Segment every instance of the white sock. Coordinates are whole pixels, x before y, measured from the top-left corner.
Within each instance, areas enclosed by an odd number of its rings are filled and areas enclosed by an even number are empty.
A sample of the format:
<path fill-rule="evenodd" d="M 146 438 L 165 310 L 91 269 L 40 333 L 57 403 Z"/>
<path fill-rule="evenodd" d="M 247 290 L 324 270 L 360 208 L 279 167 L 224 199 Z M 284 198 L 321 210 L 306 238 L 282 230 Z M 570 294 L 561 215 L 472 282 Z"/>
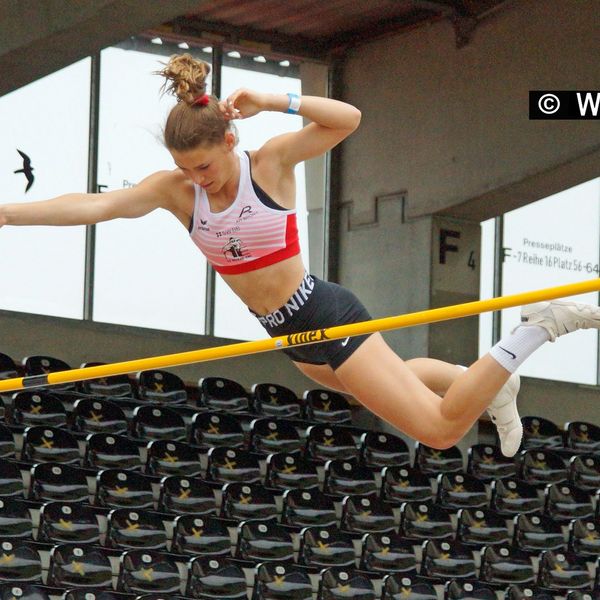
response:
<path fill-rule="evenodd" d="M 519 326 L 510 334 L 504 337 L 495 345 L 490 349 L 489 353 L 499 364 L 513 374 L 518 368 L 531 354 L 545 343 L 550 340 L 550 336 L 545 328 L 538 326 Z"/>

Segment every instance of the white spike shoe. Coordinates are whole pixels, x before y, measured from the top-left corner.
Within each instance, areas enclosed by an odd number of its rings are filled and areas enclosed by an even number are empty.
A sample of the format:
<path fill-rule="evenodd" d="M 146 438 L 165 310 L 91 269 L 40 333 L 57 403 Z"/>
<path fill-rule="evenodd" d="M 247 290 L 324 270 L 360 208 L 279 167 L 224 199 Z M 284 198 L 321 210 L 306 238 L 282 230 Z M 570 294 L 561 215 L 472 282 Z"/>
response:
<path fill-rule="evenodd" d="M 517 397 L 520 387 L 520 378 L 518 374 L 513 373 L 492 401 L 487 410 L 491 418 L 497 429 L 501 450 L 503 455 L 509 457 L 514 456 L 520 447 L 523 433 L 522 423 L 517 408 Z"/>
<path fill-rule="evenodd" d="M 557 337 L 581 329 L 595 328 L 600 330 L 600 307 L 568 301 L 550 301 L 548 302 L 541 302 L 523 306 L 521 310 L 521 326 L 530 326 L 535 325 L 543 328 L 550 334 L 550 341 L 554 342 Z"/>

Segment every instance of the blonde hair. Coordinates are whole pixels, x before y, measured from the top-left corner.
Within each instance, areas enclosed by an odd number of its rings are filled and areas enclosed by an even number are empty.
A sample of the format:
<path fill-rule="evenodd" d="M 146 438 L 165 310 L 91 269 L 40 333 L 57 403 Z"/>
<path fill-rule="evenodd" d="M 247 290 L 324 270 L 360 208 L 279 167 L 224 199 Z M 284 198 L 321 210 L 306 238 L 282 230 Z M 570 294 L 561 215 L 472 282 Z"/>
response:
<path fill-rule="evenodd" d="M 223 141 L 226 132 L 233 131 L 230 122 L 226 120 L 219 107 L 218 99 L 211 95 L 206 95 L 206 79 L 210 72 L 210 66 L 205 62 L 194 58 L 188 53 L 180 55 L 173 55 L 162 69 L 156 73 L 166 78 L 162 88 L 163 93 L 170 93 L 177 97 L 177 104 L 171 109 L 164 127 L 164 141 L 167 148 L 179 151 L 191 150 L 199 146 L 211 146 Z"/>

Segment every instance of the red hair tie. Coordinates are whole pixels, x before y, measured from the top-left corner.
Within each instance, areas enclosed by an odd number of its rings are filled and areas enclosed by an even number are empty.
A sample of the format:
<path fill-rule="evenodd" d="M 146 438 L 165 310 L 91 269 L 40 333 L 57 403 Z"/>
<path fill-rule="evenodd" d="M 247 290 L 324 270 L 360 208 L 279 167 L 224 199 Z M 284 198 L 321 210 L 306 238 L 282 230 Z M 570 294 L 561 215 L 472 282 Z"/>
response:
<path fill-rule="evenodd" d="M 205 106 L 209 104 L 210 100 L 210 99 L 209 95 L 205 93 L 201 96 L 199 96 L 194 100 L 192 104 L 195 105 Z"/>

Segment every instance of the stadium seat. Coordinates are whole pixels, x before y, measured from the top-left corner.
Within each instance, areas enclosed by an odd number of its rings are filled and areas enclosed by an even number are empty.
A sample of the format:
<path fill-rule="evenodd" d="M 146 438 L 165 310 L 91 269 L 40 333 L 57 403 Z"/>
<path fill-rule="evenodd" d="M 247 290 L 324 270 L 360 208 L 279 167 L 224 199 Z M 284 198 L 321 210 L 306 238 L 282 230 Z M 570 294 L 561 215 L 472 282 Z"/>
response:
<path fill-rule="evenodd" d="M 392 532 L 396 530 L 396 526 L 392 507 L 381 500 L 374 494 L 366 495 L 348 495 L 344 497 L 342 504 L 342 512 L 340 528 L 351 533 Z"/>
<path fill-rule="evenodd" d="M 544 550 L 565 550 L 565 542 L 561 526 L 558 522 L 540 513 L 522 513 L 516 516 L 514 520 L 513 542 L 515 548 L 531 553 L 538 553 Z"/>
<path fill-rule="evenodd" d="M 252 387 L 253 402 L 254 410 L 258 414 L 270 417 L 302 418 L 302 404 L 293 391 L 286 387 L 281 385 L 268 383 L 259 383 Z"/>
<path fill-rule="evenodd" d="M 69 465 L 77 465 L 81 464 L 79 446 L 76 439 L 67 430 L 54 427 L 40 426 L 30 426 L 25 429 L 23 436 L 23 445 L 21 453 L 21 460 L 27 462 L 35 463 L 52 462 Z"/>
<path fill-rule="evenodd" d="M 373 584 L 369 578 L 351 569 L 343 568 L 326 568 L 320 574 L 320 580 L 316 600 L 336 600 L 341 597 L 346 598 L 351 598 L 357 600 L 376 600 L 376 594 Z"/>
<path fill-rule="evenodd" d="M 466 508 L 458 511 L 456 539 L 466 545 L 470 545 L 480 547 L 487 545 L 491 545 L 506 544 L 510 543 L 509 531 L 504 517 L 491 510 L 480 508 Z"/>
<path fill-rule="evenodd" d="M 569 528 L 568 545 L 569 551 L 581 556 L 596 557 L 600 556 L 600 526 L 594 518 L 580 519 L 573 519 L 569 524 Z"/>
<path fill-rule="evenodd" d="M 331 426 L 323 424 L 319 424 L 309 426 L 306 431 L 306 454 L 307 458 L 323 463 L 329 460 L 345 460 L 358 459 L 359 455 L 359 451 L 349 430 L 338 426 Z"/>
<path fill-rule="evenodd" d="M 207 460 L 206 480 L 217 482 L 222 484 L 232 482 L 256 483 L 262 480 L 262 475 L 258 458 L 242 449 L 226 447 L 214 447 L 209 450 Z"/>
<path fill-rule="evenodd" d="M 183 514 L 192 513 L 198 515 L 205 515 L 216 514 L 216 500 L 215 495 L 211 487 L 201 479 L 176 476 L 165 477 L 161 480 L 158 510 L 169 513 Z"/>
<path fill-rule="evenodd" d="M 173 527 L 172 551 L 181 554 L 220 556 L 231 556 L 231 540 L 227 526 L 221 521 L 208 515 L 190 515 L 176 516 Z"/>
<path fill-rule="evenodd" d="M 321 527 L 335 526 L 337 522 L 336 509 L 332 498 L 322 493 L 318 487 L 306 489 L 290 489 L 284 492 L 283 498 L 282 523 L 288 525 L 296 527 L 323 526 Z"/>
<path fill-rule="evenodd" d="M 148 443 L 145 471 L 148 475 L 163 477 L 174 475 L 193 477 L 201 475 L 201 457 L 199 451 L 186 443 L 177 441 L 167 440 L 155 440 Z"/>
<path fill-rule="evenodd" d="M 410 455 L 408 446 L 402 438 L 388 433 L 372 431 L 365 432 L 361 435 L 359 451 L 361 464 L 367 467 L 372 468 L 380 469 L 387 466 L 410 466 Z"/>
<path fill-rule="evenodd" d="M 269 454 L 266 459 L 266 466 L 265 485 L 268 487 L 282 490 L 293 489 L 300 489 L 314 487 L 319 484 L 319 479 L 316 464 L 295 453 L 281 453 L 277 453 Z"/>
<path fill-rule="evenodd" d="M 545 501 L 544 512 L 553 520 L 564 523 L 576 518 L 584 518 L 593 515 L 594 511 L 591 494 L 589 490 L 582 490 L 570 484 L 564 483 L 548 485 L 545 490 Z"/>
<path fill-rule="evenodd" d="M 334 527 L 308 527 L 301 530 L 298 558 L 298 563 L 308 567 L 325 568 L 332 566 L 355 567 L 355 554 L 354 545 L 349 534 L 342 532 Z"/>
<path fill-rule="evenodd" d="M 140 471 L 142 467 L 140 451 L 137 445 L 129 438 L 125 436 L 109 433 L 95 433 L 87 435 L 85 452 L 83 463 L 85 467 L 96 469 L 105 469 L 120 468 L 126 470 Z"/>
<path fill-rule="evenodd" d="M 95 505 L 110 508 L 152 509 L 154 503 L 151 482 L 148 478 L 135 472 L 118 469 L 107 469 L 99 472 L 96 481 Z"/>
<path fill-rule="evenodd" d="M 568 479 L 570 483 L 579 488 L 594 491 L 600 488 L 600 455 L 596 454 L 590 454 L 589 453 L 572 456 L 569 462 L 568 471 Z"/>
<path fill-rule="evenodd" d="M 468 449 L 467 462 L 467 472 L 477 478 L 487 482 L 496 479 L 516 476 L 516 466 L 513 459 L 505 457 L 498 446 L 494 445 L 481 443 L 473 445 Z"/>
<path fill-rule="evenodd" d="M 33 528 L 32 517 L 27 505 L 23 502 L 12 497 L 6 498 L 2 497 L 0 500 L 0 539 L 11 539 L 13 538 L 32 539 Z"/>
<path fill-rule="evenodd" d="M 67 419 L 67 413 L 61 401 L 49 392 L 41 391 L 22 391 L 13 395 L 12 402 L 6 410 L 5 419 L 8 424 L 24 426 L 37 426 L 42 425 L 50 427 L 65 427 Z"/>
<path fill-rule="evenodd" d="M 539 497 L 535 486 L 513 478 L 494 480 L 491 484 L 491 493 L 490 508 L 495 511 L 504 516 L 512 516 L 522 512 L 531 512 L 538 511 L 543 509 L 543 499 Z"/>
<path fill-rule="evenodd" d="M 31 544 L 26 541 L 20 540 L 0 540 L 0 583 L 20 584 L 23 583 L 42 583 L 42 566 L 40 556 L 38 552 Z"/>
<path fill-rule="evenodd" d="M 185 384 L 181 378 L 173 373 L 159 369 L 142 371 L 138 373 L 136 378 L 137 382 L 138 394 L 141 399 L 154 403 L 177 404 L 188 402 L 188 394 L 186 390 Z"/>
<path fill-rule="evenodd" d="M 40 508 L 37 541 L 56 543 L 95 544 L 100 544 L 100 529 L 98 519 L 94 510 L 90 507 L 81 503 L 47 502 Z"/>
<path fill-rule="evenodd" d="M 381 600 L 438 600 L 438 595 L 432 582 L 415 575 L 410 575 L 402 573 L 390 573 L 383 578 Z"/>
<path fill-rule="evenodd" d="M 54 546 L 51 551 L 48 571 L 47 584 L 53 586 L 63 588 L 73 587 L 90 589 L 97 591 L 104 588 L 111 589 L 112 585 L 112 572 L 110 560 L 106 554 L 99 548 L 84 545 L 72 544 L 60 544 Z"/>
<path fill-rule="evenodd" d="M 456 446 L 441 450 L 432 448 L 416 441 L 415 450 L 414 467 L 431 477 L 436 477 L 441 473 L 459 472 L 463 470 L 463 458 L 460 449 Z"/>
<path fill-rule="evenodd" d="M 242 385 L 235 381 L 229 379 L 218 377 L 208 377 L 200 379 L 198 384 L 200 395 L 199 402 L 201 406 L 211 410 L 220 410 L 230 412 L 248 412 L 250 408 L 250 400 L 249 395 Z"/>
<path fill-rule="evenodd" d="M 522 447 L 524 450 L 531 449 L 558 448 L 563 446 L 563 432 L 558 425 L 549 419 L 537 416 L 526 416 L 521 418 L 523 429 L 523 440 Z"/>
<path fill-rule="evenodd" d="M 15 462 L 10 461 L 0 458 L 0 496 L 5 497 L 24 497 L 24 483 L 20 468 Z"/>
<path fill-rule="evenodd" d="M 480 580 L 492 584 L 504 585 L 517 584 L 529 584 L 534 582 L 535 578 L 533 561 L 531 555 L 525 552 L 518 550 L 513 550 L 509 545 L 485 546 L 481 552 Z"/>
<path fill-rule="evenodd" d="M 450 539 L 454 537 L 454 531 L 451 518 L 450 513 L 437 505 L 432 503 L 418 502 L 406 502 L 401 507 L 399 532 L 409 539 L 416 540 L 439 539 Z"/>
<path fill-rule="evenodd" d="M 0 423 L 0 459 L 15 459 L 15 441 L 12 433 L 10 429 L 4 424 Z"/>
<path fill-rule="evenodd" d="M 445 582 L 444 591 L 444 600 L 496 600 L 497 596 L 494 588 L 477 580 L 465 580 L 454 579 Z"/>
<path fill-rule="evenodd" d="M 417 560 L 413 543 L 403 537 L 396 532 L 381 532 L 364 534 L 361 541 L 361 553 L 359 569 L 377 573 L 398 572 L 412 574 L 416 574 Z"/>
<path fill-rule="evenodd" d="M 259 564 L 255 569 L 252 600 L 313 600 L 311 580 L 307 572 L 297 565 L 288 562 L 270 561 Z"/>
<path fill-rule="evenodd" d="M 192 423 L 190 438 L 190 442 L 204 448 L 219 447 L 223 446 L 228 447 L 241 447 L 245 446 L 245 436 L 240 422 L 234 417 L 225 413 L 215 414 L 211 412 L 199 412 L 194 417 Z"/>
<path fill-rule="evenodd" d="M 593 453 L 600 451 L 600 427 L 591 423 L 583 421 L 573 421 L 566 423 L 564 427 L 565 431 L 565 446 L 578 452 Z"/>
<path fill-rule="evenodd" d="M 522 451 L 517 460 L 519 477 L 526 482 L 535 486 L 545 486 L 549 484 L 558 483 L 566 480 L 568 475 L 565 462 L 561 456 L 552 450 L 544 449 L 532 449 Z"/>
<path fill-rule="evenodd" d="M 18 367 L 14 360 L 8 355 L 0 352 L 0 380 L 14 378 L 19 376 L 19 372 Z"/>
<path fill-rule="evenodd" d="M 303 443 L 296 429 L 291 423 L 284 420 L 271 417 L 263 417 L 252 421 L 250 425 L 249 436 L 249 449 L 253 452 L 263 455 L 266 455 L 277 452 L 299 452 L 303 447 Z"/>
<path fill-rule="evenodd" d="M 130 430 L 133 437 L 147 441 L 156 440 L 185 441 L 187 438 L 187 430 L 183 418 L 173 410 L 168 407 L 155 404 L 150 405 L 141 405 L 135 408 L 130 423 Z"/>
<path fill-rule="evenodd" d="M 576 556 L 575 554 L 548 550 L 541 553 L 538 569 L 538 586 L 542 587 L 557 593 L 563 593 L 568 590 L 579 589 L 589 590 L 592 583 L 585 558 Z"/>
<path fill-rule="evenodd" d="M 251 519 L 267 519 L 276 518 L 278 513 L 275 499 L 272 493 L 259 484 L 254 484 L 236 483 L 227 483 L 223 487 L 220 517 L 241 521 Z"/>
<path fill-rule="evenodd" d="M 256 563 L 264 561 L 294 561 L 294 547 L 291 535 L 285 528 L 273 521 L 262 521 L 248 520 L 239 524 L 237 531 L 237 542 L 235 554 L 236 558 Z"/>
<path fill-rule="evenodd" d="M 339 424 L 350 424 L 352 421 L 352 415 L 351 408 L 347 400 L 340 394 L 331 390 L 317 389 L 305 391 L 303 395 L 304 409 L 304 417 L 308 420 L 322 423 Z"/>
<path fill-rule="evenodd" d="M 0 581 L 0 600 L 51 600 L 50 597 L 43 587 L 33 584 L 18 584 L 4 583 L 3 585 Z"/>
<path fill-rule="evenodd" d="M 73 403 L 73 408 L 69 418 L 70 427 L 73 431 L 91 434 L 96 433 L 119 434 L 126 434 L 128 429 L 128 422 L 122 409 L 116 404 L 107 399 L 99 398 L 80 398 Z"/>
<path fill-rule="evenodd" d="M 444 508 L 457 510 L 463 508 L 485 507 L 488 503 L 486 488 L 484 483 L 475 477 L 469 474 L 460 472 L 461 473 L 439 473 L 437 480 L 437 502 Z"/>
<path fill-rule="evenodd" d="M 181 581 L 179 570 L 175 562 L 166 555 L 148 550 L 131 550 L 123 553 L 120 559 L 117 587 L 118 591 L 140 594 L 149 592 L 180 593 Z"/>
<path fill-rule="evenodd" d="M 507 587 L 503 596 L 504 600 L 555 600 L 554 595 L 547 591 L 542 590 L 534 585 L 524 585 L 512 584 Z"/>
<path fill-rule="evenodd" d="M 68 465 L 52 463 L 40 463 L 32 467 L 30 476 L 29 499 L 40 501 L 79 502 L 89 502 L 89 492 L 86 475 L 83 471 Z"/>
<path fill-rule="evenodd" d="M 167 542 L 167 532 L 161 518 L 155 514 L 143 510 L 115 509 L 108 513 L 106 538 L 105 545 L 110 548 L 121 549 L 135 549 L 166 550 Z"/>
<path fill-rule="evenodd" d="M 127 375 L 115 375 L 117 376 L 103 377 L 79 382 L 78 387 L 83 393 L 98 396 L 112 397 L 133 396 L 133 387 Z M 85 362 L 80 366 L 83 368 L 105 365 L 107 363 L 97 362 Z"/>
<path fill-rule="evenodd" d="M 190 561 L 188 581 L 185 595 L 199 599 L 217 598 L 221 600 L 247 600 L 246 578 L 241 567 L 225 557 L 199 556 Z"/>
<path fill-rule="evenodd" d="M 35 355 L 33 356 L 25 357 L 22 362 L 23 371 L 25 376 L 28 377 L 43 375 L 59 371 L 71 370 L 71 366 L 64 361 L 55 357 L 39 355 Z M 67 383 L 52 387 L 54 390 L 61 389 L 75 389 L 75 385 L 71 383 Z"/>
<path fill-rule="evenodd" d="M 419 470 L 404 466 L 391 466 L 382 468 L 381 477 L 382 481 L 381 492 L 381 496 L 385 501 L 398 506 L 404 502 L 415 502 L 419 501 L 426 502 L 433 500 L 434 494 L 430 478 Z"/>
<path fill-rule="evenodd" d="M 324 472 L 324 476 L 323 491 L 328 494 L 336 496 L 343 496 L 347 495 L 377 493 L 378 489 L 377 483 L 374 471 L 366 467 L 360 466 L 356 461 L 338 460 L 330 460 L 325 463 Z"/>
<path fill-rule="evenodd" d="M 459 542 L 443 540 L 435 540 L 431 539 L 424 542 L 423 547 L 423 553 L 421 563 L 421 575 L 432 578 L 446 580 L 453 578 L 476 578 L 476 565 L 473 550 Z"/>

